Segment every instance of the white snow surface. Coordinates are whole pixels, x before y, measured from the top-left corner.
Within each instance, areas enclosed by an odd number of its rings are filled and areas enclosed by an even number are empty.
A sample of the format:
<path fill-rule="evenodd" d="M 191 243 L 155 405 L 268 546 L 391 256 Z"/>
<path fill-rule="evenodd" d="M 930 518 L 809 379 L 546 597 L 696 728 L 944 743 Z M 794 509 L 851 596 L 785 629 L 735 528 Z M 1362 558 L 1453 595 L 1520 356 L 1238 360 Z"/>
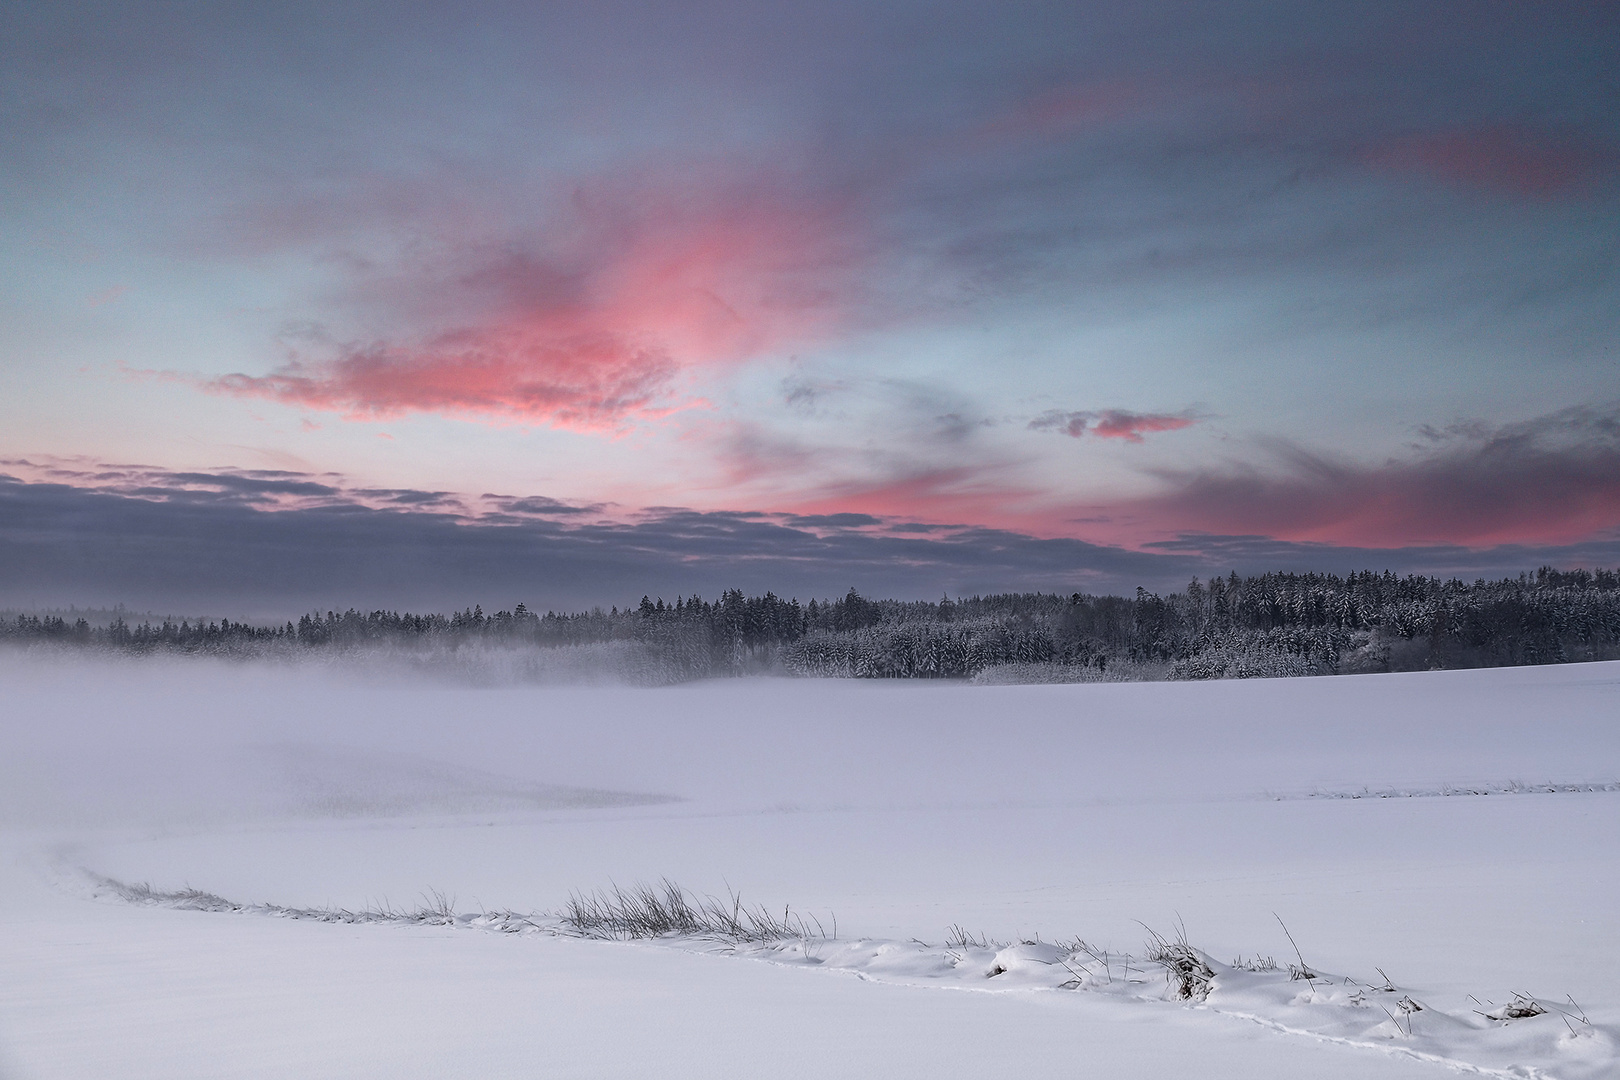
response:
<path fill-rule="evenodd" d="M 85 660 L 0 656 L 0 1077 L 1025 1077 L 1427 1077 L 1462 1074 L 1578 1079 L 1620 1075 L 1620 664 L 1242 682 L 997 686 L 758 679 L 667 688 L 472 688 L 295 665 Z M 741 944 L 697 936 L 623 942 L 573 937 L 555 915 L 573 892 L 666 879 L 694 892 L 792 910 L 828 935 Z M 1214 975 L 1205 1001 L 1182 1002 L 1144 953 L 1145 925 L 1172 940 L 1181 929 Z M 174 902 L 134 903 L 108 880 L 216 894 L 236 910 L 180 910 Z M 329 911 L 414 907 L 437 892 L 459 916 L 425 921 L 330 921 Z M 1491 1020 L 1518 996 L 1546 1012 Z"/>

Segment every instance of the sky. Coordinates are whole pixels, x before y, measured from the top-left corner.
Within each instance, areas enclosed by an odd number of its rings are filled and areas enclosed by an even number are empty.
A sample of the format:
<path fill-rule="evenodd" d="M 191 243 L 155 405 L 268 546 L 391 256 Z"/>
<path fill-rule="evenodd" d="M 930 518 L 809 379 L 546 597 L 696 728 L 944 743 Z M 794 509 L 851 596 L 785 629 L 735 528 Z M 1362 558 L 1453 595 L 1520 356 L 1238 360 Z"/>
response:
<path fill-rule="evenodd" d="M 1551 565 L 1620 565 L 1620 9 L 1594 3 L 836 3 L 80 4 L 0 4 L 0 604 L 176 605 L 282 616 L 310 606 L 576 606 L 736 587 L 798 595 L 1162 589 L 1227 571 L 1380 569 L 1486 577 Z"/>

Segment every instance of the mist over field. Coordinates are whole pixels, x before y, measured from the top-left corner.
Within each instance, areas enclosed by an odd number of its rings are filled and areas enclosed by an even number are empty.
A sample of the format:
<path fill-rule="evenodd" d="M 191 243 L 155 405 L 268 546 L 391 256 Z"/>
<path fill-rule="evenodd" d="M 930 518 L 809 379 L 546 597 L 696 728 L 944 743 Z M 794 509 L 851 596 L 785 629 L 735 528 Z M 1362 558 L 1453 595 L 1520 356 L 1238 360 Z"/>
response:
<path fill-rule="evenodd" d="M 81 814 L 93 825 L 327 814 L 316 803 L 324 772 L 362 786 L 368 770 L 408 791 L 441 789 L 450 809 L 459 797 L 540 797 L 552 784 L 627 796 L 765 799 L 774 790 L 791 804 L 795 783 L 815 791 L 887 792 L 897 804 L 935 798 L 975 805 L 1005 798 L 1099 800 L 1142 789 L 1149 763 L 1160 773 L 1149 787 L 1199 798 L 1218 792 L 1297 795 L 1322 790 L 1452 784 L 1615 779 L 1607 695 L 1615 677 L 1613 664 L 1307 680 L 1005 687 L 768 678 L 719 680 L 660 690 L 629 686 L 469 684 L 395 666 L 0 654 L 11 724 L 5 802 L 8 820 L 49 824 Z M 1561 703 L 1538 711 L 1532 703 L 1550 685 Z M 1537 763 L 1536 776 L 1513 766 L 1517 760 Z M 887 759 L 902 746 L 909 766 Z"/>

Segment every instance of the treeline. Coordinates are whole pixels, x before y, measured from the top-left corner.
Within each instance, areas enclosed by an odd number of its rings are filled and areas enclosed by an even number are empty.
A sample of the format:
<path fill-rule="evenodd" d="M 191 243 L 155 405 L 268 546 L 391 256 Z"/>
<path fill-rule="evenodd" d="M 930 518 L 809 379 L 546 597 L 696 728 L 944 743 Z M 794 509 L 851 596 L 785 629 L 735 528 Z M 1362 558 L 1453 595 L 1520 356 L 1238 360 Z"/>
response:
<path fill-rule="evenodd" d="M 1138 589 L 1135 596 L 1009 594 L 920 602 L 866 599 L 853 589 L 839 599 L 800 601 L 731 590 L 712 602 L 699 597 L 643 598 L 638 606 L 576 613 L 533 612 L 523 604 L 487 615 L 480 606 L 447 615 L 356 611 L 313 613 L 275 627 L 215 620 L 93 624 L 84 619 L 21 616 L 0 623 L 0 640 L 70 644 L 122 651 L 257 655 L 388 648 L 410 650 L 597 648 L 608 644 L 654 682 L 771 671 L 814 676 L 898 678 L 969 678 L 1000 670 L 1061 672 L 1065 678 L 1148 677 L 1200 679 L 1515 665 L 1620 658 L 1620 572 L 1542 569 L 1513 579 L 1471 582 L 1386 573 L 1228 575 L 1163 596 Z"/>

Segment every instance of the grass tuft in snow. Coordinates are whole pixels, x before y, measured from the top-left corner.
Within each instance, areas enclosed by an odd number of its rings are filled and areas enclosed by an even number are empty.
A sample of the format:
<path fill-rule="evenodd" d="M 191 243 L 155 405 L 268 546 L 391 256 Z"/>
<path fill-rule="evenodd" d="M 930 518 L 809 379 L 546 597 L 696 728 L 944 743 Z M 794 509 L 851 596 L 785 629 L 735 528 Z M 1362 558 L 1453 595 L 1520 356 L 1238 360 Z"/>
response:
<path fill-rule="evenodd" d="M 1203 1001 L 1207 998 L 1216 975 L 1204 953 L 1189 945 L 1184 926 L 1178 926 L 1174 939 L 1168 939 L 1145 925 L 1150 937 L 1146 945 L 1146 959 L 1161 966 L 1165 971 L 1167 982 L 1180 1000 Z"/>
<path fill-rule="evenodd" d="M 959 951 L 964 951 L 971 948 L 1000 950 L 1007 947 L 1007 943 L 988 938 L 982 931 L 977 938 L 958 924 L 953 924 L 947 929 L 945 944 L 947 948 Z"/>
<path fill-rule="evenodd" d="M 813 916 L 809 922 L 786 906 L 780 916 L 762 906 L 747 907 L 736 892 L 723 901 L 714 897 L 698 897 L 666 878 L 657 885 L 641 884 L 625 889 L 615 885 L 606 890 L 573 893 L 559 916 L 564 928 L 583 937 L 620 940 L 680 936 L 705 937 L 734 942 L 761 942 L 829 936 Z"/>
<path fill-rule="evenodd" d="M 1256 973 L 1268 973 L 1280 970 L 1280 966 L 1274 957 L 1258 954 L 1251 958 L 1246 958 L 1241 955 L 1234 959 L 1230 965 L 1233 969 Z"/>

